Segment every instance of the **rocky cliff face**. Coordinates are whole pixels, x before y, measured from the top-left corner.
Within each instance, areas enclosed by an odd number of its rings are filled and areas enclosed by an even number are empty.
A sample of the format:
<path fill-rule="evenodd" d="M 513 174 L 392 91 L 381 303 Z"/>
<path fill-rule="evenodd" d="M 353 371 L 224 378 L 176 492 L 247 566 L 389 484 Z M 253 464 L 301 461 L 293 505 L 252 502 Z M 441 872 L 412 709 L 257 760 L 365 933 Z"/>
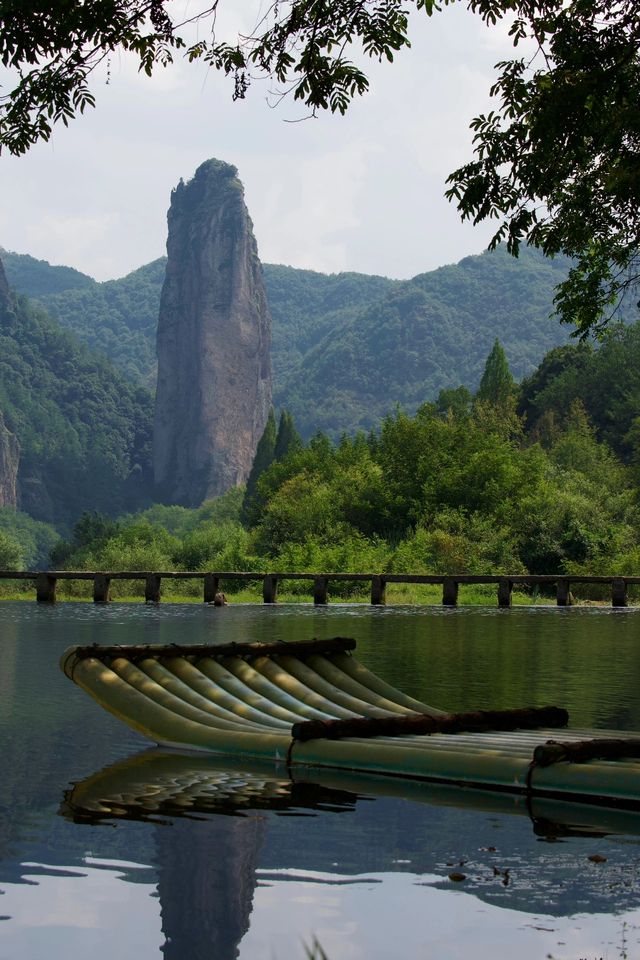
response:
<path fill-rule="evenodd" d="M 18 502 L 18 473 L 20 449 L 17 437 L 6 428 L 2 414 L 0 411 L 0 507 L 10 507 L 17 510 Z M 12 310 L 9 288 L 3 266 L 0 260 L 0 329 L 4 320 Z"/>
<path fill-rule="evenodd" d="M 3 264 L 0 259 L 0 317 L 7 311 L 11 310 L 10 296 L 10 292 Z"/>
<path fill-rule="evenodd" d="M 17 437 L 7 429 L 1 413 L 0 416 L 0 507 L 9 507 L 17 510 L 18 502 L 18 474 L 20 447 Z"/>
<path fill-rule="evenodd" d="M 161 299 L 157 339 L 158 375 L 154 431 L 154 474 L 159 496 L 170 502 L 195 505 L 247 480 L 258 441 L 265 425 L 271 403 L 270 320 L 256 243 L 236 167 L 211 159 L 200 166 L 191 182 L 182 183 L 173 191 L 168 215 L 167 268 Z"/>

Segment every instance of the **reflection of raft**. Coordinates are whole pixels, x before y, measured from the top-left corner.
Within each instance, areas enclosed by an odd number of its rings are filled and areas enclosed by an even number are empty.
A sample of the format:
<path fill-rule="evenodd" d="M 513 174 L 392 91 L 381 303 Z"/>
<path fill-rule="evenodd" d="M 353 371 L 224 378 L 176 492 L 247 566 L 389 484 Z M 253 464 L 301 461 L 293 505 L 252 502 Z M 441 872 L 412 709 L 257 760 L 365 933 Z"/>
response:
<path fill-rule="evenodd" d="M 640 808 L 640 760 L 638 735 L 589 731 L 562 731 L 548 729 L 566 723 L 566 714 L 554 708 L 536 711 L 491 712 L 449 716 L 398 691 L 370 672 L 349 653 L 355 642 L 338 639 L 290 644 L 236 644 L 221 646 L 71 647 L 60 661 L 65 673 L 120 719 L 160 744 L 238 757 L 286 762 L 290 766 L 330 767 L 424 780 L 434 780 L 500 790 Z M 543 746 L 550 740 L 561 741 L 562 748 Z M 542 722 L 542 729 L 522 729 Z"/>
<path fill-rule="evenodd" d="M 102 820 L 125 819 L 157 821 L 162 818 L 196 817 L 210 814 L 235 816 L 262 811 L 278 814 L 307 812 L 353 813 L 362 798 L 390 798 L 493 815 L 502 814 L 530 817 L 535 835 L 554 838 L 568 836 L 600 836 L 611 834 L 640 835 L 640 811 L 607 809 L 542 797 L 513 796 L 505 793 L 370 775 L 349 771 L 298 767 L 288 770 L 265 762 L 232 760 L 202 753 L 186 754 L 151 748 L 103 768 L 67 790 L 61 808 L 62 815 L 77 822 L 98 822 Z"/>

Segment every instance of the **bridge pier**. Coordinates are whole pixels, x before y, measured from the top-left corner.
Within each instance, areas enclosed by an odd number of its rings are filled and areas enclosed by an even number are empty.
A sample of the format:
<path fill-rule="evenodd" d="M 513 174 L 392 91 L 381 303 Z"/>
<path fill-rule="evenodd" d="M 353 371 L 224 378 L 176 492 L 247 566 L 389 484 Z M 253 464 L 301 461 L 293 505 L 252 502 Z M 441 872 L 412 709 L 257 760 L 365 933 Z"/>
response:
<path fill-rule="evenodd" d="M 627 588 L 625 581 L 620 578 L 614 578 L 612 581 L 612 607 L 625 607 L 628 605 Z"/>
<path fill-rule="evenodd" d="M 570 590 L 570 583 L 568 579 L 559 579 L 557 582 L 557 606 L 570 606 L 574 604 L 574 598 Z"/>
<path fill-rule="evenodd" d="M 382 576 L 374 575 L 371 579 L 371 605 L 386 605 L 386 581 Z"/>
<path fill-rule="evenodd" d="M 459 586 L 458 581 L 451 578 L 444 578 L 443 585 L 443 589 L 442 604 L 446 606 L 457 606 Z"/>
<path fill-rule="evenodd" d="M 313 599 L 315 605 L 326 605 L 328 602 L 328 578 L 324 576 L 318 576 L 314 578 L 313 585 Z"/>
<path fill-rule="evenodd" d="M 93 584 L 93 599 L 95 603 L 104 602 L 108 602 L 111 600 L 110 589 L 110 577 L 104 574 L 95 574 Z"/>
<path fill-rule="evenodd" d="M 205 603 L 214 603 L 216 594 L 219 592 L 219 577 L 212 573 L 209 573 L 204 575 L 204 594 L 203 599 Z"/>
<path fill-rule="evenodd" d="M 500 578 L 498 585 L 498 607 L 512 607 L 512 593 L 513 583 L 507 578 Z"/>
<path fill-rule="evenodd" d="M 36 598 L 38 602 L 56 603 L 56 593 L 57 579 L 46 573 L 39 573 L 36 579 Z"/>
<path fill-rule="evenodd" d="M 150 574 L 146 576 L 145 587 L 145 602 L 150 602 L 159 603 L 161 599 L 161 577 L 157 574 Z"/>
<path fill-rule="evenodd" d="M 277 576 L 273 575 L 266 575 L 263 580 L 263 602 L 266 604 L 274 604 L 277 602 L 278 582 Z"/>

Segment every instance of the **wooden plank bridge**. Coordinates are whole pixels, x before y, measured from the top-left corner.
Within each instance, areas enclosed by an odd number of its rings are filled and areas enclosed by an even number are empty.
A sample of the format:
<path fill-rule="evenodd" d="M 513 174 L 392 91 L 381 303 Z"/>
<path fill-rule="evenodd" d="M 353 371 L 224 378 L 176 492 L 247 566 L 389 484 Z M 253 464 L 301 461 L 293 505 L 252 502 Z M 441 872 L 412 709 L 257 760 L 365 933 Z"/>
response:
<path fill-rule="evenodd" d="M 460 585 L 492 584 L 496 586 L 498 607 L 511 607 L 513 587 L 555 589 L 557 606 L 570 606 L 575 602 L 570 588 L 574 584 L 597 585 L 609 585 L 612 607 L 624 607 L 628 605 L 628 585 L 640 583 L 640 576 L 499 575 L 457 575 L 344 573 L 254 572 L 224 571 L 165 571 L 159 572 L 125 571 L 110 572 L 51 570 L 47 571 L 0 571 L 0 580 L 28 580 L 34 582 L 37 602 L 55 603 L 57 583 L 62 580 L 93 581 L 93 600 L 97 603 L 110 602 L 110 582 L 117 580 L 145 581 L 145 602 L 161 602 L 161 580 L 186 580 L 199 579 L 203 581 L 203 601 L 214 604 L 224 582 L 262 582 L 263 603 L 272 604 L 277 602 L 279 584 L 283 581 L 302 580 L 311 581 L 313 603 L 317 605 L 326 605 L 329 600 L 329 583 L 334 582 L 370 582 L 370 604 L 383 606 L 386 602 L 386 588 L 388 584 L 422 584 L 442 586 L 442 605 L 457 606 Z"/>

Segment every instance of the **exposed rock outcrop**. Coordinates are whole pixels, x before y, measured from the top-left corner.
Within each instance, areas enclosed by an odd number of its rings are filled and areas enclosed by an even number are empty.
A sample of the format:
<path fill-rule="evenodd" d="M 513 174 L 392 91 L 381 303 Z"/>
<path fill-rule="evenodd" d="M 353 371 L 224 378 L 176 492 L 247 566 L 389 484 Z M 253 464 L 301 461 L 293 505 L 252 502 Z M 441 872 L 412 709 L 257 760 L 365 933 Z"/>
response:
<path fill-rule="evenodd" d="M 18 473 L 20 450 L 19 442 L 16 436 L 6 427 L 2 413 L 0 411 L 0 507 L 10 507 L 17 510 L 18 502 Z M 12 311 L 9 288 L 3 266 L 0 259 L 0 327 Z"/>
<path fill-rule="evenodd" d="M 12 311 L 10 295 L 10 290 L 3 264 L 0 258 L 0 319 L 3 319 L 5 314 Z"/>
<path fill-rule="evenodd" d="M 0 507 L 9 507 L 17 510 L 18 502 L 18 473 L 20 454 L 19 442 L 16 436 L 7 429 L 2 415 L 0 412 Z"/>
<path fill-rule="evenodd" d="M 236 167 L 211 159 L 200 166 L 191 181 L 174 189 L 168 216 L 167 267 L 161 300 L 157 339 L 158 373 L 154 431 L 154 473 L 158 494 L 166 501 L 193 506 L 246 480 L 271 405 L 270 320 L 257 248 Z"/>

